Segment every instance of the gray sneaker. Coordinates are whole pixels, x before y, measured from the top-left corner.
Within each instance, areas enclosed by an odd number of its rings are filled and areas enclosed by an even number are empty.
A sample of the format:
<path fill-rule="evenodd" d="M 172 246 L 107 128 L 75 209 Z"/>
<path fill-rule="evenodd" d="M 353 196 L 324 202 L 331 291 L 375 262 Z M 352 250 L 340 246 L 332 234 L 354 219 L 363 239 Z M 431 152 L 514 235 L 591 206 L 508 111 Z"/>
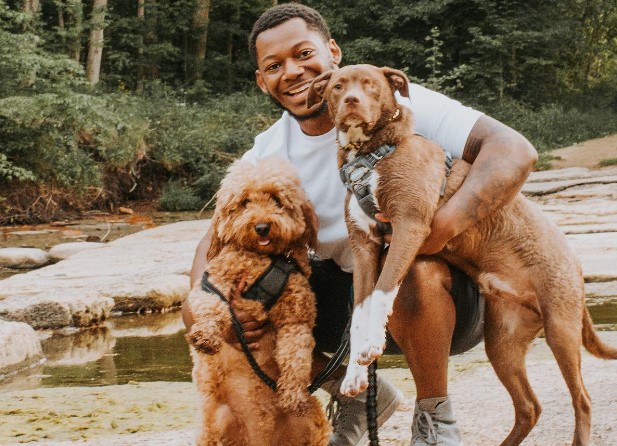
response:
<path fill-rule="evenodd" d="M 327 382 L 321 387 L 332 395 L 332 399 L 329 408 L 332 419 L 333 431 L 328 446 L 363 446 L 368 440 L 368 430 L 366 418 L 366 390 L 353 398 L 342 395 L 339 391 L 343 378 Z M 403 394 L 378 374 L 377 379 L 377 422 L 378 426 L 383 425 L 397 409 L 403 400 Z M 338 406 L 333 414 L 332 410 L 334 401 Z"/>
<path fill-rule="evenodd" d="M 449 397 L 439 397 L 420 400 L 416 402 L 412 426 L 412 440 L 409 446 L 463 446 L 461 438 L 461 434 L 456 422 Z"/>

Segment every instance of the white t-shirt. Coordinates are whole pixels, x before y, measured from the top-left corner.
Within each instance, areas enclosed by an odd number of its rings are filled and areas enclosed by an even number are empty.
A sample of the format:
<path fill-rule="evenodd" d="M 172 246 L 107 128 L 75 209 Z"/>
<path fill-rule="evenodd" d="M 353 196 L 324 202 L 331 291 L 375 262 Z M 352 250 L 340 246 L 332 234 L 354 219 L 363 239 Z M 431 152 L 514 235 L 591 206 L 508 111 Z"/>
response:
<path fill-rule="evenodd" d="M 256 137 L 253 148 L 246 152 L 242 158 L 251 161 L 270 156 L 276 156 L 289 160 L 297 169 L 303 186 L 316 211 L 319 221 L 318 244 L 315 252 L 321 259 L 332 259 L 345 271 L 352 272 L 352 255 L 346 225 L 344 219 L 344 202 L 346 191 L 338 173 L 337 158 L 336 129 L 319 136 L 309 136 L 303 133 L 298 122 L 285 111 L 282 117 L 267 130 Z M 482 113 L 459 103 L 439 93 L 430 90 L 416 84 L 410 84 L 410 99 L 397 96 L 398 102 L 411 109 L 413 114 L 414 131 L 439 144 L 456 158 L 461 158 L 464 147 L 472 128 Z"/>

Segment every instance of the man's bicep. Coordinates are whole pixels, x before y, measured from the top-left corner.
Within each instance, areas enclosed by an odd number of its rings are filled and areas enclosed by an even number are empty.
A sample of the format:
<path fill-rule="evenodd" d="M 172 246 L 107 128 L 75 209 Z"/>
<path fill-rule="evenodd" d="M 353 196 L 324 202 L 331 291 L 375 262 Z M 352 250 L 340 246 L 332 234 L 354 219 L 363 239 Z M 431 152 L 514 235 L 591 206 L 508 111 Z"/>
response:
<path fill-rule="evenodd" d="M 197 245 L 195 253 L 192 264 L 190 275 L 190 281 L 191 287 L 200 280 L 202 275 L 205 270 L 207 263 L 206 256 L 211 243 L 213 232 L 211 227 L 210 227 Z"/>

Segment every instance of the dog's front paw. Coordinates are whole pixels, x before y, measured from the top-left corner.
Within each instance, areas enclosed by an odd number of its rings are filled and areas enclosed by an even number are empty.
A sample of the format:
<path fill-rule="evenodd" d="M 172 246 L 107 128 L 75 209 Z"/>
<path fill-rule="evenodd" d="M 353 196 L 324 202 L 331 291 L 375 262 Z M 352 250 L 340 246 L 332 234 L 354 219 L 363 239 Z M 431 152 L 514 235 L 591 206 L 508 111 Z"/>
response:
<path fill-rule="evenodd" d="M 311 397 L 307 389 L 277 389 L 278 399 L 278 405 L 283 411 L 290 412 L 295 416 L 299 417 L 305 415 L 310 406 L 310 401 Z"/>
<path fill-rule="evenodd" d="M 385 347 L 385 343 L 379 344 L 373 343 L 367 340 L 365 344 L 361 350 L 360 349 L 358 360 L 357 359 L 358 364 L 365 366 L 369 365 L 375 360 L 379 358 L 383 353 Z"/>
<path fill-rule="evenodd" d="M 187 340 L 194 348 L 203 353 L 212 355 L 218 353 L 222 345 L 222 337 L 211 332 L 208 327 L 202 324 L 197 323 L 192 326 L 190 331 L 186 336 Z"/>
<path fill-rule="evenodd" d="M 362 365 L 349 363 L 346 374 L 339 391 L 346 396 L 353 397 L 365 390 L 368 386 L 368 378 L 367 367 Z"/>

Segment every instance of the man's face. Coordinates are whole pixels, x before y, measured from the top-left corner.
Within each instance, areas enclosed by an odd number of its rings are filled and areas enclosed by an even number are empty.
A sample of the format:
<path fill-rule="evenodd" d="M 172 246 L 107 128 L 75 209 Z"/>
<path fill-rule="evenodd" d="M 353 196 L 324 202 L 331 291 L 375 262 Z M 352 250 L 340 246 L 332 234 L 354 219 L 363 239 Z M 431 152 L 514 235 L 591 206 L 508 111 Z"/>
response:
<path fill-rule="evenodd" d="M 273 101 L 288 111 L 299 120 L 307 120 L 326 110 L 320 104 L 316 104 L 310 109 L 306 109 L 306 99 L 309 85 L 312 80 L 321 73 L 336 68 L 341 59 L 341 51 L 337 44 L 332 39 L 327 43 L 319 32 L 308 29 L 306 23 L 301 18 L 294 18 L 259 34 L 256 40 L 256 48 L 258 67 L 256 74 L 257 82 L 260 89 L 271 97 Z"/>

